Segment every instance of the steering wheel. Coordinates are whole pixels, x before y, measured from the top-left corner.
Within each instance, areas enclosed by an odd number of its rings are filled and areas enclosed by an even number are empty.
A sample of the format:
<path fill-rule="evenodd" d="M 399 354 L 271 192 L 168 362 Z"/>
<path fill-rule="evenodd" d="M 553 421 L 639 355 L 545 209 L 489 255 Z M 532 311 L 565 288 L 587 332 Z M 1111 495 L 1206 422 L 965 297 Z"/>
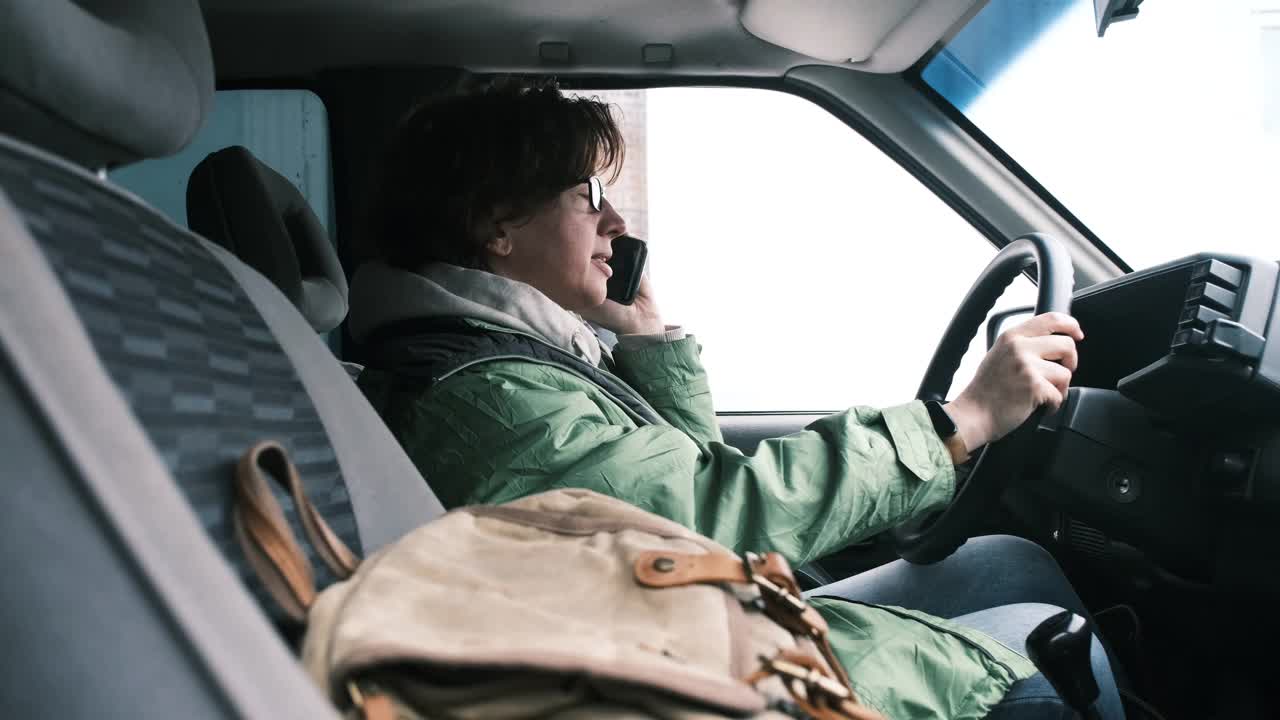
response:
<path fill-rule="evenodd" d="M 978 277 L 950 322 L 929 364 L 917 395 L 921 401 L 944 400 L 964 354 L 995 303 L 1016 277 L 1031 265 L 1036 265 L 1038 290 L 1035 314 L 1050 312 L 1069 313 L 1073 283 L 1073 270 L 1070 256 L 1062 244 L 1048 235 L 1029 232 L 1003 248 Z M 1034 432 L 1043 413 L 1041 408 L 1012 433 L 982 449 L 967 479 L 959 483 L 952 501 L 941 511 L 907 521 L 892 530 L 893 541 L 900 557 L 916 564 L 932 563 L 946 558 L 966 541 L 984 511 L 997 501 L 1007 479 L 1019 473 L 1025 465 L 1030 444 L 1026 441 Z"/>

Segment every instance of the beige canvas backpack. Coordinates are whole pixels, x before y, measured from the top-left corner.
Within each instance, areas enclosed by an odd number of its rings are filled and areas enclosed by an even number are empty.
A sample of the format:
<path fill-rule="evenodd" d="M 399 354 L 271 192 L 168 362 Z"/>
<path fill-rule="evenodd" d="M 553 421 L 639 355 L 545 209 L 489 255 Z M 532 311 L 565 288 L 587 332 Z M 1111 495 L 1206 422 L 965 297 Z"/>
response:
<path fill-rule="evenodd" d="M 237 469 L 234 521 L 240 542 L 254 568 L 286 611 L 306 625 L 301 654 L 306 670 L 341 709 L 374 720 L 397 718 L 663 718 L 681 720 L 730 717 L 870 720 L 881 716 L 858 701 L 827 640 L 827 624 L 801 597 L 786 561 L 776 554 L 740 558 L 723 547 L 675 523 L 612 498 L 578 488 L 546 492 L 502 505 L 454 509 L 360 562 L 328 528 L 306 497 L 299 478 L 279 444 L 264 443 L 248 451 Z M 268 486 L 280 482 L 295 501 L 305 533 L 317 554 L 342 580 L 317 594 L 311 569 Z"/>

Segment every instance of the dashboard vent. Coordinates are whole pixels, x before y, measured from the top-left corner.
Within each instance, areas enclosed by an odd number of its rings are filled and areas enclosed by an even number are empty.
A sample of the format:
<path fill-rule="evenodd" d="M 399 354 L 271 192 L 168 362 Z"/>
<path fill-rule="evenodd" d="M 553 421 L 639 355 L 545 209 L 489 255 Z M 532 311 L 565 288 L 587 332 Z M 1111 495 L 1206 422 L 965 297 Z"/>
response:
<path fill-rule="evenodd" d="M 1171 344 L 1172 348 L 1203 345 L 1211 323 L 1236 320 L 1238 316 L 1240 292 L 1244 279 L 1244 271 L 1216 259 L 1207 259 L 1196 264 L 1193 268 L 1178 327 Z"/>

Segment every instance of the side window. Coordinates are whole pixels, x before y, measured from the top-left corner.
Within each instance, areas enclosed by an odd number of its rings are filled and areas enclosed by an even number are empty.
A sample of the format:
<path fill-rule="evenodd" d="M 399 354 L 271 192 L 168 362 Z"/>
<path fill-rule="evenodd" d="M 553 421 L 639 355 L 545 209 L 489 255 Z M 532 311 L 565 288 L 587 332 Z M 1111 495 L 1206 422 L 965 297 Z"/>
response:
<path fill-rule="evenodd" d="M 863 137 L 816 104 L 784 93 L 754 89 L 672 88 L 666 89 L 580 92 L 616 104 L 628 139 L 627 165 L 608 197 L 627 219 L 631 232 L 651 242 L 651 275 L 665 319 L 684 326 L 699 338 L 719 411 L 829 411 L 856 404 L 886 406 L 911 399 L 938 340 L 967 289 L 995 252 L 991 244 L 935 195 Z M 982 337 L 976 339 L 953 385 L 953 395 L 971 378 L 984 348 Z M 997 307 L 1034 303 L 1034 286 L 1023 278 L 1012 286 Z"/>
<path fill-rule="evenodd" d="M 232 145 L 243 145 L 263 162 L 293 182 L 302 193 L 332 238 L 332 197 L 327 113 L 319 97 L 306 90 L 231 90 L 216 92 L 213 111 L 199 134 L 184 150 L 170 157 L 148 160 L 111 171 L 111 180 L 135 193 L 180 225 L 187 226 L 185 197 L 188 179 L 193 168 L 209 154 Z"/>

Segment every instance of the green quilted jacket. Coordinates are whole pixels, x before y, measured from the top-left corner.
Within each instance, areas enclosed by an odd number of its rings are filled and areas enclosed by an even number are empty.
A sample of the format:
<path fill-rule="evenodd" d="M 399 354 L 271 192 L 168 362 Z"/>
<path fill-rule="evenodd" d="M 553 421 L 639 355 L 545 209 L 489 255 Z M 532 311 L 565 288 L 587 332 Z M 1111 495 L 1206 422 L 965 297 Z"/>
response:
<path fill-rule="evenodd" d="M 709 383 L 695 339 L 678 332 L 647 338 L 624 338 L 610 357 L 581 342 L 580 321 L 568 322 L 521 287 L 486 273 L 432 265 L 419 274 L 368 265 L 357 274 L 352 289 L 352 328 L 357 337 L 370 335 L 381 326 L 415 316 L 453 316 L 494 332 L 518 333 L 574 353 L 630 386 L 661 419 L 648 424 L 568 363 L 510 358 L 477 363 L 430 381 L 409 379 L 395 372 L 369 368 L 358 379 L 362 389 L 446 506 L 502 502 L 557 487 L 582 487 L 617 497 L 691 528 L 736 551 L 778 551 L 798 566 L 948 502 L 956 480 L 948 455 L 920 402 L 882 409 L 858 407 L 820 419 L 796 434 L 765 441 L 750 455 L 724 443 L 714 414 Z M 831 624 L 833 644 L 862 698 L 889 718 L 980 718 L 1003 697 L 1011 684 L 1036 672 L 1027 658 L 982 633 L 908 609 L 821 598 L 813 600 Z M 440 291 L 502 312 L 479 312 L 441 296 Z"/>

